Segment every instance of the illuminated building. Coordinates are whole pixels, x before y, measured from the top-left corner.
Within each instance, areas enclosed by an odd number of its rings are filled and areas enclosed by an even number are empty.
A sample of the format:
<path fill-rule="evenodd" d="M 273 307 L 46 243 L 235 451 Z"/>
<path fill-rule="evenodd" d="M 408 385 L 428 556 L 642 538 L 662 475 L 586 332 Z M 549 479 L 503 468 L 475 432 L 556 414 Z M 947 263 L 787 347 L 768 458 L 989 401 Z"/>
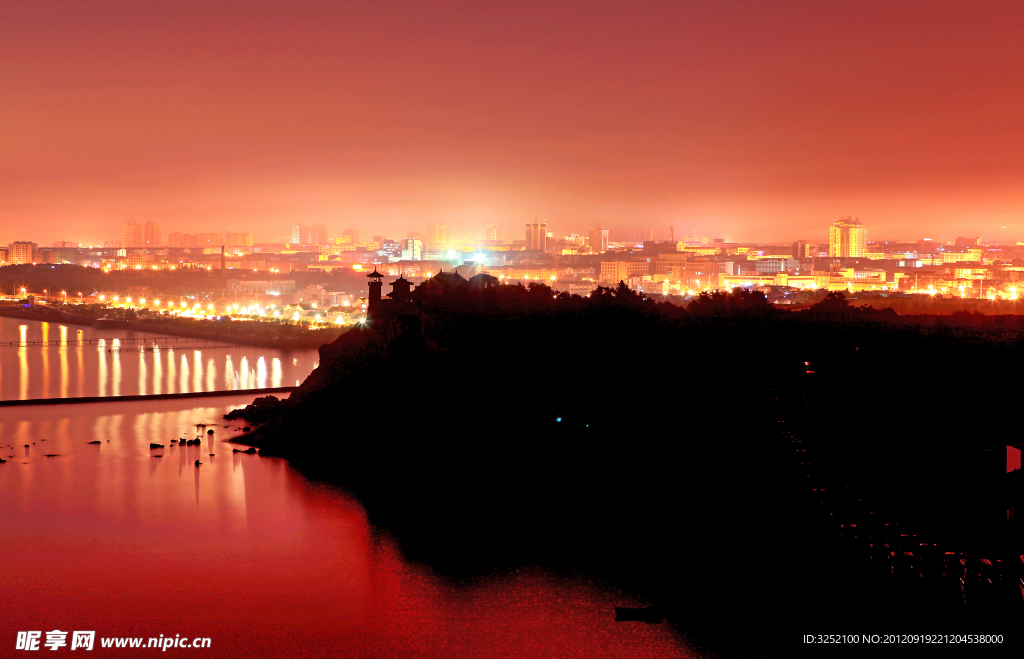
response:
<path fill-rule="evenodd" d="M 525 239 L 525 249 L 533 251 L 547 252 L 547 227 L 546 223 L 535 223 L 531 224 L 526 224 Z"/>
<path fill-rule="evenodd" d="M 353 244 L 359 244 L 359 233 L 357 229 L 353 228 L 345 228 L 342 233 L 342 237 L 348 239 L 347 242 Z M 381 242 L 376 240 L 373 242 Z"/>
<path fill-rule="evenodd" d="M 600 266 L 599 281 L 613 283 L 625 280 L 633 275 L 642 274 L 650 274 L 650 263 L 646 260 L 642 261 L 601 261 Z"/>
<path fill-rule="evenodd" d="M 980 262 L 982 261 L 983 250 L 980 247 L 976 248 L 960 248 L 942 252 L 942 263 Z"/>
<path fill-rule="evenodd" d="M 228 293 L 240 294 L 244 296 L 263 295 L 277 296 L 282 295 L 291 294 L 296 292 L 296 280 L 258 280 L 228 279 L 226 283 Z"/>
<path fill-rule="evenodd" d="M 863 257 L 866 245 L 866 231 L 859 219 L 844 218 L 830 226 L 829 251 L 829 257 Z"/>
<path fill-rule="evenodd" d="M 795 260 L 784 258 L 769 257 L 754 260 L 755 269 L 758 274 L 769 274 L 782 272 L 789 268 L 796 268 L 800 265 Z"/>
<path fill-rule="evenodd" d="M 13 264 L 17 264 L 36 263 L 38 256 L 38 243 L 27 241 L 16 241 L 9 244 L 7 250 L 7 262 Z"/>
<path fill-rule="evenodd" d="M 414 238 L 402 240 L 401 253 L 401 260 L 418 260 L 422 259 L 422 244 L 421 240 Z"/>
<path fill-rule="evenodd" d="M 139 247 L 143 246 L 143 237 L 142 230 L 138 223 L 134 220 L 130 220 L 122 226 L 122 247 L 128 248 L 133 247 Z"/>

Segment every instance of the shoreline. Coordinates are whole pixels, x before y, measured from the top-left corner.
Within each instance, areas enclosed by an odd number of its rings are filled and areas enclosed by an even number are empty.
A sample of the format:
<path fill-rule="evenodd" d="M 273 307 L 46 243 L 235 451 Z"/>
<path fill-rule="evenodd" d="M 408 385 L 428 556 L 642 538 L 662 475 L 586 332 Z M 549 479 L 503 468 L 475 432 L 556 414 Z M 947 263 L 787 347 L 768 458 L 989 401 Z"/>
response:
<path fill-rule="evenodd" d="M 184 328 L 172 323 L 164 323 L 159 320 L 140 319 L 128 322 L 128 327 L 124 330 L 185 338 L 193 338 L 285 350 L 293 349 L 300 350 L 315 350 L 326 343 L 330 343 L 337 338 L 304 337 L 298 339 L 291 337 L 278 337 L 260 338 L 233 332 L 212 331 L 202 328 Z M 10 306 L 0 306 L 0 317 L 4 317 L 25 320 L 92 327 L 87 317 L 82 320 L 65 318 L 59 311 L 49 309 L 43 310 Z"/>
<path fill-rule="evenodd" d="M 141 394 L 117 396 L 102 396 L 38 399 L 25 399 L 0 401 L 0 407 L 14 407 L 48 405 L 100 403 L 98 402 L 132 402 L 154 400 L 170 400 L 177 399 L 218 397 L 239 395 L 243 396 L 279 393 L 291 393 L 299 387 L 293 386 L 268 388 L 212 391 L 206 392 L 153 394 Z"/>

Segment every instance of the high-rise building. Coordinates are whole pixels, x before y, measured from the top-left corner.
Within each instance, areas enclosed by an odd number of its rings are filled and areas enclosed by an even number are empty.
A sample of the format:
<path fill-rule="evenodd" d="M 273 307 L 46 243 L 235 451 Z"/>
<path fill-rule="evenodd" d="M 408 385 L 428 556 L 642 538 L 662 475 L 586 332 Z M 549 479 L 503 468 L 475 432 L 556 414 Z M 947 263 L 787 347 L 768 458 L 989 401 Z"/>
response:
<path fill-rule="evenodd" d="M 354 228 L 347 228 L 342 231 L 342 236 L 350 239 L 347 242 L 354 244 L 359 244 L 359 231 Z"/>
<path fill-rule="evenodd" d="M 492 241 L 496 241 L 500 240 L 500 228 L 499 224 L 488 224 L 485 228 L 485 240 Z"/>
<path fill-rule="evenodd" d="M 546 223 L 536 223 L 530 224 L 526 224 L 525 243 L 525 249 L 544 252 L 547 252 L 547 243 L 548 235 Z"/>
<path fill-rule="evenodd" d="M 153 220 L 148 220 L 143 227 L 143 246 L 148 247 L 158 247 L 161 243 L 161 230 L 159 225 Z"/>
<path fill-rule="evenodd" d="M 143 235 L 142 230 L 138 223 L 134 220 L 130 220 L 123 225 L 122 232 L 122 246 L 126 248 L 140 247 L 143 246 Z"/>
<path fill-rule="evenodd" d="M 809 258 L 807 244 L 805 240 L 800 240 L 793 243 L 792 250 L 792 256 L 796 259 L 805 259 Z"/>
<path fill-rule="evenodd" d="M 863 257 L 866 245 L 866 231 L 859 219 L 842 218 L 830 227 L 829 244 L 829 257 Z"/>
<path fill-rule="evenodd" d="M 427 224 L 427 238 L 428 244 L 433 245 L 447 243 L 445 225 L 441 224 Z"/>
<path fill-rule="evenodd" d="M 609 230 L 605 229 L 602 225 L 598 225 L 595 229 L 589 231 L 589 243 L 592 253 L 600 253 L 608 251 L 609 237 Z"/>
<path fill-rule="evenodd" d="M 293 225 L 291 233 L 291 243 L 301 245 L 324 244 L 328 244 L 328 239 L 326 226 L 322 224 L 315 224 L 311 225 Z"/>
<path fill-rule="evenodd" d="M 7 254 L 7 262 L 13 264 L 22 264 L 35 263 L 38 256 L 38 243 L 27 241 L 16 241 L 8 245 Z"/>
<path fill-rule="evenodd" d="M 252 246 L 254 241 L 252 233 L 227 233 L 225 236 L 225 244 L 228 246 Z"/>
<path fill-rule="evenodd" d="M 406 239 L 402 241 L 401 256 L 401 260 L 420 260 L 422 257 L 422 242 L 418 239 Z"/>

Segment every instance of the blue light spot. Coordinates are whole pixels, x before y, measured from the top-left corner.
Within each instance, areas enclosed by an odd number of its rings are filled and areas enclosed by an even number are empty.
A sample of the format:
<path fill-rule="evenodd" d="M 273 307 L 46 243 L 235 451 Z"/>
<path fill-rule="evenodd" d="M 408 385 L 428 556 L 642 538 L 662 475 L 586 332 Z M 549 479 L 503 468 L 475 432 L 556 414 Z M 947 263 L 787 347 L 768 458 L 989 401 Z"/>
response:
<path fill-rule="evenodd" d="M 562 416 L 561 418 L 560 416 L 556 418 L 556 422 L 561 422 L 562 420 Z"/>

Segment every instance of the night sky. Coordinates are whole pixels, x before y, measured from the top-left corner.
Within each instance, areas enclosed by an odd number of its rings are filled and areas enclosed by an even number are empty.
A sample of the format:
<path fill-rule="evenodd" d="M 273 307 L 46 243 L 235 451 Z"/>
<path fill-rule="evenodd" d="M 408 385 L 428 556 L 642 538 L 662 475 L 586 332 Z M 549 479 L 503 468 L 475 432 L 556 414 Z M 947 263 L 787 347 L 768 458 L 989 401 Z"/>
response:
<path fill-rule="evenodd" d="M 866 222 L 870 239 L 951 239 L 957 235 L 1024 240 L 1024 2 L 870 2 L 420 2 L 297 0 L 286 2 L 1 1 L 0 6 L 0 243 L 22 239 L 94 242 L 120 239 L 120 225 L 128 219 L 159 221 L 165 231 L 252 231 L 259 241 L 285 235 L 290 224 L 324 222 L 335 236 L 345 227 L 400 237 L 431 222 L 445 222 L 450 237 L 482 238 L 485 223 L 501 223 L 508 238 L 521 238 L 522 224 L 539 216 L 559 236 L 594 226 L 675 228 L 677 236 L 693 231 L 733 240 L 827 240 L 827 224 L 850 214 Z"/>

